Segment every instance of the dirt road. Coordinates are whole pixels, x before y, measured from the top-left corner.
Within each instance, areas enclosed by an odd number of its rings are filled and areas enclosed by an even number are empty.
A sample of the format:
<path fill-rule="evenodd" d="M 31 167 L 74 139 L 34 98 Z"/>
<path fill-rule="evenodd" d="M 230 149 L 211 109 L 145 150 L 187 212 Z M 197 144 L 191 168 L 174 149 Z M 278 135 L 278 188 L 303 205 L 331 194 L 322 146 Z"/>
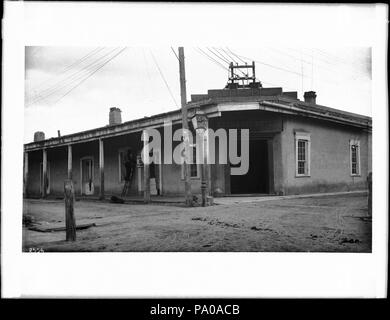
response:
<path fill-rule="evenodd" d="M 73 243 L 65 242 L 65 232 L 61 231 L 46 233 L 28 230 L 26 226 L 23 227 L 23 250 L 42 249 L 46 252 L 91 251 L 248 251 L 275 252 L 371 252 L 371 220 L 367 218 L 367 199 L 365 194 L 338 195 L 307 198 L 285 199 L 256 202 L 237 202 L 209 207 L 186 208 L 172 205 L 114 204 L 95 201 L 78 201 L 75 205 L 76 223 L 96 223 L 94 227 L 77 231 L 77 241 Z M 62 200 L 24 200 L 24 216 L 41 226 L 64 226 L 64 205 Z"/>

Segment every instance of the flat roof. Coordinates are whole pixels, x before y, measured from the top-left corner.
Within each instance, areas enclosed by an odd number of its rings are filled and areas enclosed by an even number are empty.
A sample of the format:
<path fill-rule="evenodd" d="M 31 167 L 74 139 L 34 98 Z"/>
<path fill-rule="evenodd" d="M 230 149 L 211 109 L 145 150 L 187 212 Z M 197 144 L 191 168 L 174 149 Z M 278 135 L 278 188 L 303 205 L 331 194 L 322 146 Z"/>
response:
<path fill-rule="evenodd" d="M 371 130 L 372 126 L 372 121 L 371 117 L 365 116 L 320 105 L 307 103 L 299 100 L 288 94 L 282 92 L 281 88 L 266 88 L 271 95 L 229 95 L 225 96 L 221 95 L 197 95 L 196 101 L 190 101 L 187 105 L 189 113 L 197 109 L 202 109 L 208 114 L 220 112 L 218 105 L 229 104 L 228 108 L 224 107 L 222 112 L 235 111 L 234 104 L 253 103 L 259 104 L 259 110 L 273 111 L 274 112 L 295 114 L 300 116 L 318 118 L 329 121 L 341 123 L 355 127 Z M 172 111 L 132 120 L 116 125 L 109 125 L 67 135 L 59 137 L 55 137 L 40 141 L 24 144 L 24 150 L 30 151 L 70 144 L 84 142 L 141 131 L 146 128 L 163 126 L 164 122 L 169 121 L 173 123 L 181 123 L 181 109 L 177 109 Z"/>

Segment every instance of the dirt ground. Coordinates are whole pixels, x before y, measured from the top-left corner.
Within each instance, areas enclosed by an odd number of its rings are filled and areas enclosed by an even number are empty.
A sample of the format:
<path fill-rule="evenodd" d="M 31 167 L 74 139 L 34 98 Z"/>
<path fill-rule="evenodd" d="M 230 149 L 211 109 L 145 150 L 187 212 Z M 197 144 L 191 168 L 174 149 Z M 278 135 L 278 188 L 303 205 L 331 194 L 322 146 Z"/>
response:
<path fill-rule="evenodd" d="M 65 242 L 65 231 L 44 232 L 32 231 L 23 225 L 23 251 L 42 249 L 47 252 L 92 251 L 122 251 L 127 252 L 140 251 L 244 251 L 279 252 L 371 252 L 371 219 L 367 219 L 367 195 L 362 193 L 314 197 L 240 202 L 239 198 L 209 207 L 184 208 L 177 205 L 114 204 L 106 202 L 92 201 L 76 201 L 75 207 L 76 224 L 93 223 L 97 225 L 84 230 L 77 230 L 77 242 Z M 24 200 L 24 221 L 36 226 L 64 226 L 64 203 L 60 200 Z"/>

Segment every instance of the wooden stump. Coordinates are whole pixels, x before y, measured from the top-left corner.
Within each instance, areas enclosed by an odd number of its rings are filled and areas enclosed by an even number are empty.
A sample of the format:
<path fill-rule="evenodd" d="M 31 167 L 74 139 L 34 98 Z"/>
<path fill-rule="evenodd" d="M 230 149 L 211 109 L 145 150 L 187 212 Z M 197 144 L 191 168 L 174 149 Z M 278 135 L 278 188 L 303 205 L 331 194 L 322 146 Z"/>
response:
<path fill-rule="evenodd" d="M 72 180 L 65 180 L 64 185 L 64 192 L 65 210 L 66 232 L 66 241 L 75 241 L 76 239 L 76 226 L 74 214 L 74 204 L 75 200 L 74 195 L 74 188 Z"/>

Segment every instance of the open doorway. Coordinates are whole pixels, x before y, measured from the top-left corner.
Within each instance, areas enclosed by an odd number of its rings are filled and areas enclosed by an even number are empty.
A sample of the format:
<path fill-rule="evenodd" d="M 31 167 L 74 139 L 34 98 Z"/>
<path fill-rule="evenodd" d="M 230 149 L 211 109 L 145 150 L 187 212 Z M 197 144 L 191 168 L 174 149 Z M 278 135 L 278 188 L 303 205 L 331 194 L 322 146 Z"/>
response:
<path fill-rule="evenodd" d="M 84 195 L 93 195 L 94 193 L 93 166 L 93 158 L 89 157 L 85 158 L 81 158 L 81 194 Z"/>
<path fill-rule="evenodd" d="M 50 193 L 50 163 L 51 162 L 47 161 L 46 172 L 46 195 L 49 195 Z M 40 166 L 40 193 L 41 195 L 44 187 L 43 167 L 43 163 L 41 161 Z"/>
<path fill-rule="evenodd" d="M 244 175 L 230 175 L 230 186 L 231 194 L 265 194 L 269 193 L 269 165 L 268 161 L 269 157 L 268 152 L 268 142 L 265 138 L 264 140 L 249 140 L 249 167 L 248 172 Z M 241 150 L 241 146 L 238 144 L 238 150 Z M 236 166 L 231 164 L 231 167 Z M 238 143 L 240 143 L 239 139 Z"/>

